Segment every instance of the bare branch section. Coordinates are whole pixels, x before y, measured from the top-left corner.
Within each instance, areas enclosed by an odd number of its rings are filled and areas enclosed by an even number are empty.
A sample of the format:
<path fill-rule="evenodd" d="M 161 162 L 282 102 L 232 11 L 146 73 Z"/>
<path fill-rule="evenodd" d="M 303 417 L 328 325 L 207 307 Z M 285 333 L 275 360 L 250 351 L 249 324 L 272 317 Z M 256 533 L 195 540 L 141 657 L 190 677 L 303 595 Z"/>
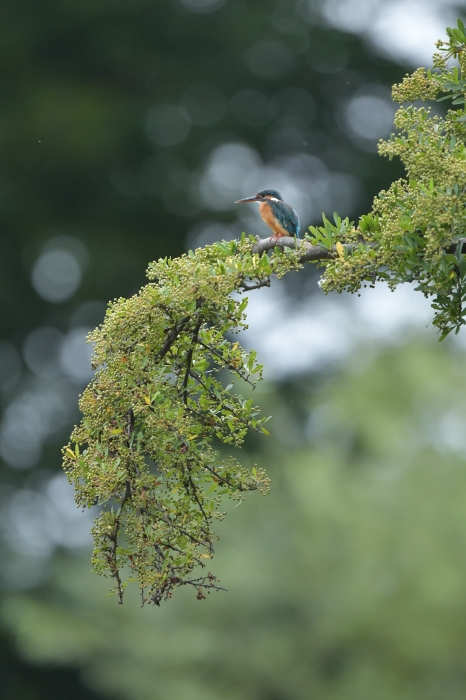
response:
<path fill-rule="evenodd" d="M 300 262 L 308 262 L 320 260 L 330 260 L 334 258 L 336 253 L 332 250 L 328 250 L 320 246 L 315 246 L 304 240 L 296 239 L 292 237 L 284 236 L 277 239 L 273 237 L 259 240 L 253 248 L 253 253 L 257 254 L 261 254 L 276 247 L 284 248 L 288 247 L 292 249 L 298 248 L 303 250 L 303 255 L 300 259 Z"/>
<path fill-rule="evenodd" d="M 268 277 L 259 282 L 251 285 L 249 285 L 243 281 L 240 286 L 241 289 L 245 291 L 249 291 L 257 289 L 264 287 L 270 287 L 270 278 Z"/>
<path fill-rule="evenodd" d="M 278 247 L 282 248 L 287 247 L 293 249 L 299 249 L 303 251 L 303 256 L 299 259 L 301 263 L 323 260 L 333 260 L 338 254 L 334 246 L 331 250 L 318 246 L 313 245 L 307 241 L 284 236 L 277 239 L 272 236 L 268 238 L 259 240 L 253 247 L 253 253 L 260 254 Z M 464 238 L 459 238 L 452 244 L 444 249 L 448 253 L 454 253 L 459 245 L 461 245 L 461 252 L 466 252 L 466 237 Z M 249 287 L 243 285 L 242 289 L 253 289 L 265 286 L 269 286 L 270 282 L 265 282 Z M 355 244 L 343 244 L 343 248 L 349 253 L 353 250 Z M 366 242 L 365 245 L 370 248 L 375 247 L 375 244 Z"/>
<path fill-rule="evenodd" d="M 165 342 L 160 350 L 156 356 L 158 360 L 162 360 L 168 352 L 173 344 L 177 339 L 180 334 L 191 318 L 188 316 L 181 320 L 170 330 L 168 334 Z"/>

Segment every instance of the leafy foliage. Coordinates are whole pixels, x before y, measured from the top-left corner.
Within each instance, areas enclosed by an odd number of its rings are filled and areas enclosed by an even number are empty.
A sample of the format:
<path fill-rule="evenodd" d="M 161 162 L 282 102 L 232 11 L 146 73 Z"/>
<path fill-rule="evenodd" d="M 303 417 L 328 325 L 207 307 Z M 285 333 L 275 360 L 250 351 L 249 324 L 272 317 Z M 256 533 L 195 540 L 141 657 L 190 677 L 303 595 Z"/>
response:
<path fill-rule="evenodd" d="M 357 226 L 347 219 L 343 222 L 337 218 L 335 227 L 324 219 L 324 227 L 310 227 L 310 242 L 329 248 L 336 246 L 337 256 L 326 265 L 322 286 L 325 291 L 358 291 L 362 285 L 374 284 L 376 280 L 385 280 L 392 288 L 403 282 L 417 282 L 417 289 L 427 297 L 433 297 L 434 323 L 443 338 L 452 330 L 458 331 L 465 322 L 466 278 L 466 260 L 463 250 L 466 217 L 465 202 L 466 180 L 466 109 L 450 109 L 444 117 L 432 115 L 430 109 L 402 104 L 394 119 L 398 132 L 379 145 L 379 153 L 391 159 L 398 155 L 406 169 L 406 177 L 393 183 L 387 191 L 382 191 L 375 199 L 372 212 L 361 218 Z M 452 105 L 464 105 L 466 58 L 466 32 L 460 19 L 457 28 L 447 30 L 449 41 L 437 43 L 442 52 L 434 56 L 434 69 L 427 71 L 421 68 L 393 88 L 393 98 L 401 104 L 418 100 L 453 99 Z M 448 68 L 450 57 L 459 58 L 459 66 Z"/>
<path fill-rule="evenodd" d="M 113 576 L 120 602 L 125 585 L 119 571 L 127 564 L 145 599 L 157 604 L 171 596 L 174 587 L 189 584 L 195 586 L 201 599 L 210 588 L 219 588 L 212 573 L 192 579 L 191 573 L 196 565 L 203 567 L 213 553 L 212 521 L 223 517 L 220 507 L 223 496 L 241 500 L 248 490 L 268 491 L 268 478 L 262 469 L 247 471 L 232 456 L 222 460 L 213 446 L 214 441 L 240 447 L 248 430 L 267 433 L 253 401 L 233 392 L 233 384 L 223 387 L 220 376 L 226 373 L 253 386 L 261 378 L 262 366 L 257 363 L 255 351 L 248 353 L 224 335 L 243 329 L 247 299 L 230 295 L 235 289 L 268 285 L 272 266 L 278 276 L 297 265 L 292 253 L 277 251 L 271 258 L 251 254 L 251 241 L 243 237 L 242 242 L 218 243 L 173 260 L 164 259 L 150 265 L 148 275 L 153 281 L 132 298 L 116 300 L 109 308 L 104 324 L 89 336 L 95 347 L 94 364 L 97 374 L 80 399 L 83 421 L 74 431 L 64 453 L 65 470 L 76 489 L 77 504 L 84 506 L 100 505 L 104 507 L 93 528 L 95 544 L 93 562 L 96 573 Z"/>

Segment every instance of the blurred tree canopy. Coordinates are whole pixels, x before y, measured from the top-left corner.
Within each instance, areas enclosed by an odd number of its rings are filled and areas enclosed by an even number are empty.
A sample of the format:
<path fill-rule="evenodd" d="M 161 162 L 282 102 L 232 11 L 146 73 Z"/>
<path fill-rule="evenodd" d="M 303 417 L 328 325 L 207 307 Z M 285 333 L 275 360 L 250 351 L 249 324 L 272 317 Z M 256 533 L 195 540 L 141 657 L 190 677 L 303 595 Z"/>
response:
<path fill-rule="evenodd" d="M 352 404 L 334 414 L 340 418 L 331 435 L 319 442 L 319 460 L 314 473 L 314 451 L 325 399 L 351 385 L 351 373 L 322 388 L 322 408 L 312 413 L 310 448 L 300 426 L 306 424 L 310 406 L 298 398 L 304 394 L 320 407 L 314 381 L 268 387 L 267 403 L 285 443 L 249 440 L 245 448 L 255 461 L 267 462 L 275 492 L 255 508 L 239 507 L 237 530 L 220 528 L 224 546 L 217 556 L 222 582 L 228 580 L 229 593 L 209 597 L 209 616 L 180 591 L 180 601 L 171 610 L 159 610 L 155 640 L 154 620 L 140 618 L 131 605 L 105 607 L 105 585 L 87 573 L 89 542 L 81 559 L 78 521 L 70 520 L 64 538 L 52 502 L 68 507 L 60 480 L 60 448 L 77 419 L 77 395 L 87 382 L 88 356 L 75 343 L 101 320 L 106 300 L 133 293 L 143 282 L 147 261 L 164 255 L 177 256 L 194 243 L 207 243 L 208 224 L 228 226 L 233 238 L 255 223 L 238 220 L 226 203 L 237 198 L 227 183 L 244 181 L 244 163 L 265 165 L 261 176 L 279 183 L 291 202 L 301 201 L 304 226 L 326 214 L 369 211 L 373 196 L 401 174 L 400 164 L 377 157 L 374 144 L 394 115 L 388 88 L 400 79 L 405 69 L 373 54 L 361 40 L 324 25 L 313 2 L 229 0 L 214 12 L 191 12 L 188 2 L 4 1 L 1 6 L 0 216 L 3 255 L 1 255 L 2 335 L 0 339 L 2 618 L 18 642 L 18 653 L 49 668 L 38 669 L 15 657 L 11 637 L 2 632 L 2 643 L 11 650 L 1 656 L 1 680 L 10 679 L 3 697 L 63 697 L 63 682 L 83 697 L 95 698 L 88 688 L 139 699 L 173 691 L 187 698 L 216 696 L 216 689 L 253 697 L 308 697 L 311 671 L 319 673 L 323 696 L 338 697 L 335 684 L 353 688 L 355 698 L 373 697 L 387 679 L 387 697 L 464 697 L 462 595 L 456 594 L 464 548 L 461 509 L 451 507 L 448 484 L 460 499 L 463 461 L 447 448 L 461 443 L 455 404 L 448 402 L 462 386 L 453 367 L 462 367 L 449 347 L 395 352 L 387 374 L 385 355 L 371 374 L 368 392 L 352 392 Z M 386 518 L 357 522 L 360 500 L 351 511 L 325 503 L 326 479 L 353 485 L 352 498 L 377 488 L 386 497 Z M 427 423 L 429 436 L 439 433 L 435 400 L 425 414 L 425 395 L 413 390 L 409 416 L 404 400 L 395 399 L 408 366 L 426 387 L 442 372 L 441 386 L 434 382 L 445 408 L 442 424 L 449 439 L 434 447 L 424 447 Z M 373 591 L 370 562 L 380 563 L 391 605 Z M 225 173 L 225 146 L 245 147 L 241 169 Z M 315 473 L 314 515 L 298 501 L 299 491 Z M 67 682 L 55 666 L 85 667 L 83 686 L 71 670 Z M 258 583 L 247 597 L 241 571 L 247 566 Z M 373 415 L 390 427 L 370 434 L 363 427 Z M 404 427 L 420 422 L 419 443 L 413 444 Z M 396 467 L 423 460 L 423 468 L 397 475 Z M 304 562 L 299 571 L 277 564 L 277 558 Z M 426 460 L 434 462 L 431 491 L 427 494 Z M 335 471 L 321 460 L 328 452 L 335 456 Z M 348 570 L 363 580 L 347 586 Z M 177 666 L 170 649 L 184 649 Z M 354 609 L 353 637 L 346 616 Z M 300 291 L 300 282 L 290 281 L 290 290 Z M 360 461 L 369 444 L 372 458 Z M 364 483 L 355 480 L 363 463 Z M 395 501 L 406 504 L 392 516 Z M 378 481 L 380 469 L 387 468 L 387 478 Z M 423 560 L 410 555 L 423 548 Z M 396 593 L 389 581 L 402 581 Z M 291 483 L 294 468 L 303 473 Z M 332 482 L 331 492 L 336 500 L 339 491 Z"/>

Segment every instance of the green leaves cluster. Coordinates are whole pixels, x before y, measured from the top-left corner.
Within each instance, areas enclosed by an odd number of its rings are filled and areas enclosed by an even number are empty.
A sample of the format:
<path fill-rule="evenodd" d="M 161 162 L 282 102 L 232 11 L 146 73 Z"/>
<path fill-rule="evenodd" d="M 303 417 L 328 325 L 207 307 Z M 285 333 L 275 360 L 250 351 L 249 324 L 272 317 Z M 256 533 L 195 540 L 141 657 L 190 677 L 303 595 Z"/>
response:
<path fill-rule="evenodd" d="M 323 214 L 323 226 L 314 227 L 314 226 L 309 227 L 311 242 L 312 240 L 313 245 L 318 245 L 326 250 L 330 251 L 334 248 L 335 244 L 343 238 L 347 240 L 353 228 L 353 222 L 350 222 L 347 216 L 343 221 L 335 212 L 334 217 L 334 225 Z"/>
<path fill-rule="evenodd" d="M 278 276 L 299 264 L 289 255 L 278 251 L 270 257 L 251 254 L 252 242 L 243 236 L 240 242 L 221 242 L 173 260 L 167 258 L 151 264 L 147 273 L 151 282 L 131 299 L 120 299 L 110 304 L 104 323 L 89 336 L 94 345 L 95 377 L 81 397 L 82 422 L 73 432 L 69 445 L 64 450 L 64 468 L 75 489 L 78 506 L 101 505 L 101 512 L 95 521 L 93 565 L 96 573 L 113 577 L 120 602 L 128 579 L 137 581 L 144 601 L 157 603 L 170 597 L 176 587 L 189 584 L 196 588 L 198 598 L 203 598 L 206 590 L 219 587 L 212 572 L 194 576 L 195 567 L 205 568 L 214 551 L 213 521 L 222 518 L 221 504 L 226 497 L 241 501 L 247 491 L 268 491 L 269 481 L 263 469 L 245 470 L 233 457 L 222 458 L 217 447 L 224 444 L 240 447 L 248 431 L 268 433 L 251 398 L 246 399 L 234 390 L 235 380 L 254 386 L 263 373 L 254 351 L 248 353 L 227 336 L 245 327 L 246 298 L 231 293 L 244 287 L 266 286 L 273 268 Z"/>
<path fill-rule="evenodd" d="M 399 157 L 406 168 L 406 177 L 393 183 L 387 191 L 382 191 L 375 199 L 372 212 L 361 218 L 357 226 L 347 221 L 335 220 L 335 227 L 324 219 L 324 227 L 310 229 L 309 239 L 314 245 L 335 246 L 335 259 L 322 263 L 327 267 L 321 284 L 325 291 L 358 291 L 362 285 L 372 285 L 378 280 L 385 280 L 392 288 L 403 282 L 415 282 L 419 291 L 432 300 L 434 323 L 443 338 L 452 330 L 458 331 L 465 321 L 464 303 L 466 299 L 464 241 L 466 225 L 465 195 L 466 185 L 466 112 L 464 108 L 466 59 L 464 53 L 466 46 L 466 36 L 463 23 L 459 19 L 457 28 L 447 30 L 449 41 L 437 44 L 443 53 L 434 55 L 434 69 L 427 71 L 420 68 L 393 88 L 393 98 L 402 104 L 395 117 L 396 133 L 379 145 L 379 153 L 390 158 Z M 450 99 L 461 108 L 449 110 L 444 117 L 432 115 L 431 110 L 408 103 L 420 100 Z M 453 56 L 459 59 L 459 65 L 449 68 L 448 63 Z"/>

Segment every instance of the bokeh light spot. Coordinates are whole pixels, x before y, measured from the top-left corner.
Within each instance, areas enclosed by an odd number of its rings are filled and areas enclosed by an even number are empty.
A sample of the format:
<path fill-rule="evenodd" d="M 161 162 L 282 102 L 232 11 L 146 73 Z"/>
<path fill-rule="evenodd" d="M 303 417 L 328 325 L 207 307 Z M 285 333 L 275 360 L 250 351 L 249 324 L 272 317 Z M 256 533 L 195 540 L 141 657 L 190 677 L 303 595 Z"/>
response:
<path fill-rule="evenodd" d="M 344 124 L 348 132 L 364 150 L 375 150 L 377 141 L 388 136 L 393 127 L 393 121 L 396 108 L 390 99 L 388 91 L 383 91 L 374 86 L 374 94 L 370 94 L 370 86 L 365 86 L 348 101 L 344 109 Z"/>
<path fill-rule="evenodd" d="M 71 297 L 76 291 L 81 283 L 82 273 L 81 267 L 77 259 L 70 251 L 56 248 L 45 252 L 40 255 L 33 267 L 31 277 L 32 284 L 36 292 L 45 300 L 53 303 L 57 303 L 65 301 Z"/>
<path fill-rule="evenodd" d="M 207 205 L 214 209 L 231 209 L 235 200 L 243 196 L 245 174 L 249 175 L 262 165 L 258 152 L 245 145 L 238 143 L 227 143 L 216 148 L 211 154 L 204 174 L 201 179 L 200 186 L 202 196 Z"/>
<path fill-rule="evenodd" d="M 11 499 L 7 510 L 3 517 L 5 529 L 5 536 L 10 546 L 19 553 L 28 556 L 47 556 L 51 554 L 53 546 L 46 534 L 46 522 L 50 506 L 45 497 L 41 494 L 28 489 L 23 489 L 16 492 Z"/>
<path fill-rule="evenodd" d="M 28 335 L 23 347 L 23 353 L 24 359 L 29 369 L 37 375 L 50 378 L 56 376 L 60 371 L 58 360 L 59 352 L 63 337 L 57 328 L 44 326 L 35 330 Z"/>
<path fill-rule="evenodd" d="M 4 341 L 0 341 L 0 391 L 7 393 L 16 385 L 20 378 L 21 374 L 21 361 L 18 353 L 11 343 Z"/>
<path fill-rule="evenodd" d="M 219 9 L 225 5 L 229 0 L 178 0 L 181 5 L 192 12 L 197 13 L 206 13 L 213 12 Z"/>
<path fill-rule="evenodd" d="M 91 359 L 93 350 L 92 345 L 87 343 L 86 339 L 90 329 L 88 328 L 79 327 L 72 330 L 65 338 L 62 345 L 60 355 L 60 364 L 65 373 L 73 380 L 79 382 L 87 382 L 92 378 L 93 374 L 91 366 Z"/>
<path fill-rule="evenodd" d="M 195 225 L 187 234 L 186 245 L 187 250 L 203 247 L 210 245 L 218 241 L 225 240 L 231 240 L 238 237 L 239 233 L 238 229 L 233 226 L 228 226 L 219 222 L 209 221 L 202 221 Z"/>
<path fill-rule="evenodd" d="M 359 32 L 368 28 L 376 13 L 380 4 L 380 0 L 364 0 L 364 3 L 359 0 L 327 0 L 323 7 L 323 13 L 326 18 L 332 24 L 340 27 L 344 27 L 345 31 L 352 32 Z"/>
<path fill-rule="evenodd" d="M 92 541 L 89 530 L 89 526 L 93 516 L 88 510 L 84 512 L 76 507 L 73 488 L 64 474 L 56 474 L 48 483 L 45 492 L 48 502 L 51 507 L 48 513 L 46 535 L 53 544 L 73 548 L 78 548 L 89 545 Z"/>

